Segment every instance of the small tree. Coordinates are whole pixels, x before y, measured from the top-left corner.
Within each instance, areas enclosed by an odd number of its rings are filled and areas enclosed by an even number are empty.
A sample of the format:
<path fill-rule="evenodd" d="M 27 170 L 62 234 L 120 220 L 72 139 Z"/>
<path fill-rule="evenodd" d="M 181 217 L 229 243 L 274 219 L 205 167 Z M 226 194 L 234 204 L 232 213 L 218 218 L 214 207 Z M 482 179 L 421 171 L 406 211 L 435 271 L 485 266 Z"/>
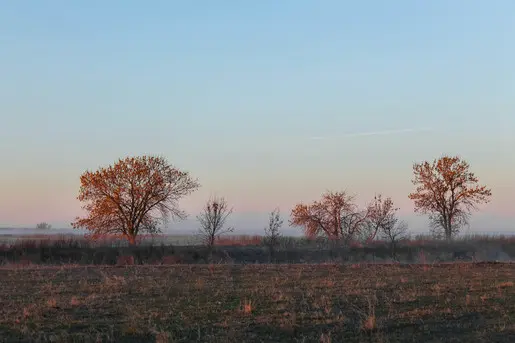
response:
<path fill-rule="evenodd" d="M 408 228 L 407 224 L 403 221 L 398 222 L 396 218 L 393 222 L 392 220 L 382 227 L 380 234 L 382 238 L 383 238 L 389 243 L 392 258 L 397 259 L 397 245 L 400 240 L 407 238 Z"/>
<path fill-rule="evenodd" d="M 393 201 L 390 197 L 384 198 L 380 194 L 375 196 L 373 201 L 369 204 L 368 208 L 367 225 L 368 241 L 374 239 L 377 235 L 388 242 L 390 249 L 392 258 L 396 258 L 396 254 L 397 242 L 405 237 L 407 230 L 407 225 L 403 222 L 399 222 L 397 215 L 398 208 L 395 207 Z"/>
<path fill-rule="evenodd" d="M 408 196 L 415 204 L 415 212 L 429 214 L 430 223 L 433 230 L 436 234 L 442 233 L 448 241 L 455 235 L 459 233 L 460 228 L 467 224 L 472 210 L 477 210 L 477 205 L 489 202 L 492 193 L 490 189 L 480 185 L 477 177 L 469 171 L 470 167 L 468 163 L 457 156 L 444 156 L 439 159 L 435 159 L 432 163 L 426 162 L 413 164 L 414 178 L 412 182 L 416 187 L 415 191 Z"/>
<path fill-rule="evenodd" d="M 324 235 L 332 239 L 341 239 L 350 240 L 356 237 L 366 224 L 367 216 L 367 210 L 360 211 L 354 202 L 354 197 L 349 195 L 345 192 L 327 192 L 322 195 L 321 201 L 314 201 L 311 205 L 299 204 L 294 207 L 291 213 L 290 225 L 295 226 L 303 227 L 306 236 L 313 237 Z"/>
<path fill-rule="evenodd" d="M 49 224 L 45 222 L 41 222 L 36 225 L 36 229 L 41 230 L 48 230 L 52 228 L 53 227 Z"/>
<path fill-rule="evenodd" d="M 383 199 L 382 195 L 380 194 L 375 196 L 373 201 L 368 205 L 367 209 L 366 224 L 362 234 L 364 240 L 368 242 L 376 238 L 377 234 L 386 227 L 390 226 L 397 221 L 396 214 L 398 208 L 394 208 L 393 200 L 389 197 Z"/>
<path fill-rule="evenodd" d="M 235 231 L 232 227 L 225 228 L 225 224 L 227 219 L 233 211 L 233 209 L 228 207 L 227 201 L 224 198 L 212 197 L 206 203 L 201 213 L 197 217 L 200 224 L 199 234 L 204 244 L 208 247 L 210 252 L 215 244 L 217 238 L 224 234 L 225 234 Z"/>
<path fill-rule="evenodd" d="M 198 182 L 192 179 L 187 172 L 181 171 L 170 165 L 164 157 L 142 156 L 138 157 L 129 157 L 119 160 L 113 165 L 93 172 L 87 171 L 80 176 L 81 187 L 79 193 L 78 200 L 85 203 L 82 207 L 89 214 L 83 218 L 78 218 L 71 224 L 75 228 L 85 228 L 91 232 L 93 238 L 105 235 L 119 234 L 127 239 L 131 245 L 135 244 L 137 235 L 143 232 L 154 234 L 160 232 L 159 224 L 166 222 L 168 217 L 182 219 L 186 218 L 186 213 L 179 209 L 178 202 L 181 198 L 193 192 L 200 186 Z"/>
<path fill-rule="evenodd" d="M 269 215 L 269 221 L 268 226 L 264 228 L 265 234 L 265 243 L 269 248 L 271 257 L 273 257 L 275 253 L 275 249 L 279 244 L 279 240 L 281 236 L 280 229 L 283 224 L 283 221 L 281 217 L 279 208 L 275 208 Z"/>

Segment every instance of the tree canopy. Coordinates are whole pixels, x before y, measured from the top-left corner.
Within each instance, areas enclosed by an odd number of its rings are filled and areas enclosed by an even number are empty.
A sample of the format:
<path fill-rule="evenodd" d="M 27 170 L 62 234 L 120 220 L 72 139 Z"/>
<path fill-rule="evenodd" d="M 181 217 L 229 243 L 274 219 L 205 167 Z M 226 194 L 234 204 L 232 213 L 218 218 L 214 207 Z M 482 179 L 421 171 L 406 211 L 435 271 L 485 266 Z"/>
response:
<path fill-rule="evenodd" d="M 472 211 L 477 209 L 477 205 L 488 203 L 492 194 L 490 189 L 480 184 L 478 178 L 470 170 L 469 164 L 458 156 L 444 156 L 431 162 L 414 163 L 413 167 L 414 177 L 412 181 L 416 188 L 414 192 L 409 194 L 409 198 L 415 202 L 415 212 L 429 214 L 430 221 L 432 228 L 436 234 L 443 233 L 446 239 L 450 239 L 459 232 L 460 228 L 467 224 Z"/>
<path fill-rule="evenodd" d="M 155 233 L 160 232 L 160 224 L 164 223 L 169 217 L 181 219 L 186 218 L 186 213 L 179 208 L 178 201 L 200 187 L 198 181 L 191 178 L 188 172 L 181 171 L 169 164 L 165 158 L 154 156 L 136 156 L 118 160 L 114 165 L 101 168 L 96 171 L 87 171 L 81 175 L 80 180 L 81 185 L 78 200 L 84 203 L 82 207 L 87 213 L 86 217 L 78 218 L 71 224 L 75 228 L 86 228 L 95 237 L 112 234 L 124 236 L 133 245 L 138 234 L 143 233 Z"/>
<path fill-rule="evenodd" d="M 354 202 L 354 197 L 348 194 L 344 191 L 340 192 L 328 192 L 323 194 L 320 201 L 315 201 L 309 205 L 301 203 L 296 205 L 292 210 L 290 224 L 293 226 L 299 226 L 304 228 L 305 234 L 309 237 L 313 237 L 322 234 L 332 239 L 341 238 L 352 238 L 357 234 L 365 223 L 367 217 L 367 213 L 358 209 Z"/>

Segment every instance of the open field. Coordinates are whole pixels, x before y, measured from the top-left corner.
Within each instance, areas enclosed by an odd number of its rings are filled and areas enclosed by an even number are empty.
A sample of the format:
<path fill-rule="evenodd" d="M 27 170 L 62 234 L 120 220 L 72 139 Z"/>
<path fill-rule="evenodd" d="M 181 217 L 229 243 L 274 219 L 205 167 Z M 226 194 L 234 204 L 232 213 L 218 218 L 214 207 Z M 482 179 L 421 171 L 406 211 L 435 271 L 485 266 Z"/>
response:
<path fill-rule="evenodd" d="M 66 341 L 77 342 L 327 342 L 515 342 L 515 264 L 488 264 L 456 263 L 433 265 L 341 265 L 335 264 L 299 265 L 197 265 L 108 267 L 104 266 L 68 266 L 4 267 L 0 269 L 0 336 L 4 342 Z"/>

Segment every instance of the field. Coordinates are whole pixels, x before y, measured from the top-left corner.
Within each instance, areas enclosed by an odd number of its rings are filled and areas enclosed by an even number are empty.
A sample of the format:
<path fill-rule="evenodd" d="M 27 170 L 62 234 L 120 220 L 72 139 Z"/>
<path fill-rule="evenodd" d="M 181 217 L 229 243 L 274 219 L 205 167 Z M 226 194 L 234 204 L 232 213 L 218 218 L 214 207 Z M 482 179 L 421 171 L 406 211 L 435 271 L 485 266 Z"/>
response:
<path fill-rule="evenodd" d="M 93 242 L 83 238 L 67 236 L 5 237 L 0 247 L 0 342 L 349 342 L 515 342 L 515 264 L 491 262 L 510 261 L 515 254 L 514 238 L 477 236 L 449 242 L 420 239 L 403 240 L 396 247 L 394 260 L 391 248 L 386 242 L 376 241 L 364 244 L 357 242 L 344 246 L 323 239 L 311 240 L 284 237 L 273 254 L 258 236 L 224 237 L 211 251 L 186 237 L 144 237 L 137 246 L 129 246 L 114 236 Z"/>
<path fill-rule="evenodd" d="M 515 342 L 515 265 L 498 263 L 450 263 L 427 265 L 332 264 L 251 265 L 221 264 L 150 266 L 146 265 L 116 266 L 5 266 L 0 269 L 0 336 L 4 342 L 34 342 L 41 341 L 66 342 L 370 342 Z"/>

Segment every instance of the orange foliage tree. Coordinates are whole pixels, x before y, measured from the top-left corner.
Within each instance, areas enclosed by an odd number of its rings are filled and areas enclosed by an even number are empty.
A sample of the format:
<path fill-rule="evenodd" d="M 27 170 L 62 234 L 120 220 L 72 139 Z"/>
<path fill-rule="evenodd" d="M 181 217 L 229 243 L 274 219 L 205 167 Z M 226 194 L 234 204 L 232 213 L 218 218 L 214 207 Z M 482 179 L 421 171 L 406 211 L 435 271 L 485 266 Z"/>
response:
<path fill-rule="evenodd" d="M 478 179 L 473 173 L 469 171 L 470 167 L 468 163 L 457 156 L 444 156 L 431 162 L 416 163 L 413 167 L 414 177 L 412 181 L 416 188 L 414 192 L 409 194 L 409 198 L 415 202 L 415 212 L 429 214 L 430 222 L 434 233 L 438 234 L 443 233 L 446 239 L 450 239 L 459 232 L 460 228 L 467 224 L 472 210 L 477 210 L 477 205 L 489 202 L 492 192 L 485 186 L 479 185 Z"/>
<path fill-rule="evenodd" d="M 384 197 L 380 194 L 375 196 L 373 201 L 368 206 L 366 210 L 367 216 L 365 233 L 367 241 L 375 239 L 378 233 L 384 234 L 385 231 L 390 229 L 397 224 L 398 220 L 397 215 L 398 208 L 395 207 L 393 201 L 390 197 L 382 198 Z"/>
<path fill-rule="evenodd" d="M 332 239 L 344 239 L 349 240 L 354 238 L 367 224 L 368 214 L 368 210 L 360 211 L 354 202 L 354 197 L 344 192 L 327 192 L 323 194 L 321 200 L 308 205 L 302 203 L 295 206 L 291 213 L 290 225 L 303 227 L 306 236 L 313 237 L 320 235 L 324 235 Z"/>
<path fill-rule="evenodd" d="M 93 238 L 109 235 L 120 235 L 127 239 L 130 244 L 135 244 L 137 235 L 144 232 L 153 234 L 161 231 L 159 225 L 165 222 L 169 216 L 181 219 L 186 218 L 186 213 L 178 208 L 178 200 L 193 192 L 200 186 L 198 182 L 190 177 L 188 172 L 180 171 L 169 164 L 165 158 L 150 156 L 120 158 L 114 165 L 105 168 L 101 168 L 95 172 L 87 171 L 80 176 L 81 185 L 78 200 L 85 203 L 82 207 L 89 214 L 83 218 L 78 218 L 71 224 L 75 228 L 84 228 L 90 231 Z"/>

